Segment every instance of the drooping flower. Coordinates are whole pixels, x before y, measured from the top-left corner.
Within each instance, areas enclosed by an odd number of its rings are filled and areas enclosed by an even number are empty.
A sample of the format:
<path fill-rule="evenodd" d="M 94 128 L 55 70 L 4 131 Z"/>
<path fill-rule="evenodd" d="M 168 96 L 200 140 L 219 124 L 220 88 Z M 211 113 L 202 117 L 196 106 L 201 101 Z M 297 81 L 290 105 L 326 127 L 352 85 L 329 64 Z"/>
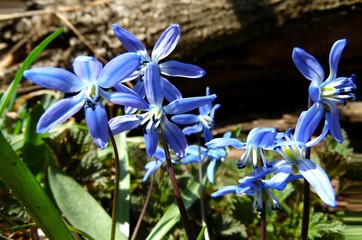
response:
<path fill-rule="evenodd" d="M 263 212 L 265 210 L 263 206 L 263 202 L 266 201 L 268 205 L 272 210 L 276 209 L 280 209 L 280 203 L 276 198 L 271 191 L 271 189 L 275 189 L 282 190 L 286 186 L 287 182 L 294 179 L 290 178 L 286 178 L 279 182 L 274 180 L 270 181 L 275 185 L 269 185 L 269 182 L 264 179 L 267 175 L 271 174 L 277 170 L 281 166 L 286 162 L 283 160 L 277 160 L 270 163 L 268 168 L 263 168 L 263 167 L 255 169 L 252 173 L 245 177 L 239 180 L 239 184 L 237 185 L 226 186 L 211 194 L 211 197 L 219 197 L 231 193 L 235 193 L 239 195 L 243 194 L 243 193 L 254 197 L 253 209 L 255 209 L 259 212 Z M 274 175 L 273 178 L 280 179 L 277 175 Z M 282 187 L 278 186 L 281 185 Z"/>
<path fill-rule="evenodd" d="M 208 159 L 209 163 L 207 167 L 207 175 L 209 182 L 213 184 L 214 183 L 214 179 L 217 161 L 223 161 L 226 156 L 227 156 L 227 152 L 225 147 L 207 148 L 197 145 L 190 145 L 187 152 L 188 155 L 186 157 L 182 158 L 180 162 L 185 164 L 190 163 L 194 163 L 203 162 Z M 230 138 L 231 134 L 231 132 L 226 132 L 223 137 L 226 138 Z"/>
<path fill-rule="evenodd" d="M 355 100 L 355 94 L 353 93 L 356 89 L 356 85 L 354 84 L 355 76 L 347 77 L 337 77 L 338 64 L 343 50 L 347 42 L 344 38 L 334 43 L 331 49 L 329 57 L 329 62 L 330 72 L 328 78 L 324 81 L 325 75 L 323 69 L 317 60 L 312 56 L 302 49 L 298 48 L 294 48 L 292 56 L 294 62 L 299 71 L 303 74 L 304 77 L 311 81 L 309 88 L 309 96 L 315 105 L 313 110 L 307 111 L 305 114 L 307 118 L 315 118 L 315 112 L 318 111 L 324 114 L 318 114 L 319 122 L 325 113 L 326 122 L 328 122 L 328 128 L 336 141 L 340 143 L 344 140 L 341 131 L 339 119 L 339 113 L 337 104 L 341 104 L 346 105 L 347 100 Z M 315 124 L 313 131 L 318 127 Z"/>
<path fill-rule="evenodd" d="M 145 166 L 146 172 L 143 179 L 143 182 L 145 182 L 149 176 L 162 166 L 163 163 L 165 162 L 166 158 L 164 150 L 160 147 L 157 147 L 156 151 L 155 152 L 152 157 L 156 160 L 154 160 L 152 161 L 147 163 Z"/>
<path fill-rule="evenodd" d="M 187 127 L 182 130 L 185 135 L 189 135 L 203 131 L 205 140 L 207 142 L 213 139 L 212 132 L 212 130 L 215 124 L 214 121 L 214 116 L 215 112 L 220 106 L 220 104 L 216 104 L 215 106 L 212 106 L 212 102 L 199 108 L 199 115 L 191 114 L 182 114 L 174 116 L 170 119 L 174 122 L 178 124 L 195 124 L 195 125 Z M 206 89 L 206 96 L 210 96 L 210 90 L 208 86 Z"/>
<path fill-rule="evenodd" d="M 113 24 L 113 29 L 115 34 L 128 52 L 136 52 L 141 56 L 139 69 L 129 78 L 124 79 L 123 82 L 132 80 L 139 76 L 140 77 L 139 81 L 135 84 L 134 90 L 142 96 L 145 96 L 144 82 L 148 80 L 145 73 L 150 63 L 155 63 L 158 69 L 157 73 L 166 76 L 193 78 L 199 78 L 205 75 L 205 71 L 196 65 L 184 63 L 173 60 L 166 61 L 161 63 L 160 61 L 167 57 L 174 50 L 180 39 L 180 27 L 176 24 L 171 24 L 162 34 L 157 41 L 152 51 L 151 56 L 149 55 L 147 50 L 143 43 L 135 36 L 117 24 Z M 174 100 L 182 97 L 182 96 L 178 89 L 170 82 L 162 76 L 160 76 L 160 81 L 161 79 L 165 98 L 170 102 Z"/>
<path fill-rule="evenodd" d="M 200 97 L 194 97 L 178 99 L 171 102 L 167 105 L 163 106 L 164 95 L 161 84 L 160 75 L 156 73 L 158 69 L 155 63 L 149 63 L 149 65 L 145 71 L 145 75 L 150 81 L 145 82 L 145 90 L 147 99 L 149 103 L 147 107 L 141 106 L 135 108 L 146 111 L 145 113 L 137 114 L 130 114 L 116 117 L 110 120 L 109 124 L 113 134 L 118 134 L 124 131 L 136 128 L 137 127 L 142 126 L 144 130 L 144 134 L 146 145 L 146 151 L 149 156 L 152 156 L 155 152 L 158 145 L 159 135 L 159 126 L 161 129 L 162 135 L 169 145 L 179 157 L 183 157 L 186 155 L 187 147 L 187 142 L 185 137 L 180 128 L 175 124 L 169 121 L 166 114 L 176 115 L 190 111 L 203 105 L 208 104 L 216 98 L 216 95 Z"/>
<path fill-rule="evenodd" d="M 107 114 L 100 97 L 102 97 L 116 104 L 131 106 L 138 106 L 142 105 L 147 106 L 146 102 L 134 97 L 134 94 L 115 92 L 108 92 L 104 90 L 112 87 L 119 82 L 121 78 L 126 78 L 138 68 L 139 56 L 134 53 L 128 53 L 119 56 L 113 59 L 103 67 L 101 62 L 92 57 L 84 56 L 80 56 L 75 59 L 73 63 L 73 73 L 63 69 L 54 67 L 40 67 L 24 71 L 24 77 L 43 87 L 68 93 L 78 93 L 73 96 L 60 100 L 49 108 L 41 117 L 37 125 L 37 133 L 43 133 L 47 132 L 52 128 L 67 120 L 84 106 L 85 114 L 87 125 L 91 135 L 98 147 L 102 149 L 106 147 L 108 143 L 108 119 Z"/>
<path fill-rule="evenodd" d="M 303 130 L 308 128 L 308 124 L 302 123 L 305 121 L 309 122 L 309 119 L 302 114 L 298 121 L 297 127 L 294 134 L 289 130 L 278 134 L 274 148 L 282 157 L 286 161 L 278 170 L 280 177 L 279 182 L 282 182 L 293 174 L 293 166 L 296 166 L 299 172 L 309 183 L 324 203 L 330 206 L 335 207 L 336 204 L 334 191 L 330 181 L 327 175 L 323 169 L 311 160 L 304 157 L 304 152 L 307 146 L 312 146 L 318 143 L 318 141 L 311 141 L 307 142 L 308 130 Z"/>
<path fill-rule="evenodd" d="M 249 133 L 247 139 L 245 143 L 237 139 L 233 138 L 216 138 L 206 143 L 207 147 L 214 148 L 226 146 L 231 146 L 240 149 L 245 149 L 245 150 L 237 164 L 238 168 L 240 169 L 245 167 L 247 162 L 252 163 L 254 168 L 257 168 L 259 156 L 261 159 L 264 167 L 269 167 L 268 162 L 264 155 L 264 149 L 271 148 L 274 143 L 277 132 L 276 128 L 253 128 Z"/>

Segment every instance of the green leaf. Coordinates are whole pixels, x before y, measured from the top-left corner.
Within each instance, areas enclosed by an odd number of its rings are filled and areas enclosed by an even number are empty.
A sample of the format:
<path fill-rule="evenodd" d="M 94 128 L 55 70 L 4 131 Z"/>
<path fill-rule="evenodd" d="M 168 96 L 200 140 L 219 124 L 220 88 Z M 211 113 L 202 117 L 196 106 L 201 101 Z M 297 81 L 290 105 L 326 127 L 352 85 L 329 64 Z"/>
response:
<path fill-rule="evenodd" d="M 162 239 L 168 232 L 180 219 L 180 213 L 178 207 L 176 203 L 172 203 L 166 212 L 159 221 L 148 236 L 147 235 L 147 239 Z M 186 209 L 190 208 L 199 196 L 199 192 L 200 183 L 197 181 L 193 180 L 187 187 L 187 188 L 182 191 L 183 201 Z"/>
<path fill-rule="evenodd" d="M 24 162 L 32 172 L 36 176 L 41 173 L 45 162 L 46 156 L 46 146 L 42 138 L 44 136 L 36 133 L 36 126 L 39 119 L 42 114 L 43 114 L 44 110 L 41 104 L 38 103 L 34 106 L 26 119 L 26 122 L 24 136 L 24 144 L 23 148 L 22 157 Z M 34 156 L 38 156 L 35 159 Z"/>
<path fill-rule="evenodd" d="M 64 30 L 62 27 L 54 32 L 40 43 L 37 47 L 32 50 L 32 51 L 27 57 L 17 72 L 11 84 L 3 95 L 0 102 L 0 116 L 2 115 L 5 109 L 9 103 L 11 98 L 14 98 L 16 95 L 16 90 L 20 81 L 22 80 L 23 76 L 23 72 L 29 68 L 30 66 L 51 41 L 52 41 L 61 34 Z"/>
<path fill-rule="evenodd" d="M 95 239 L 100 240 L 109 240 L 111 235 L 111 218 L 100 204 L 72 178 L 53 166 L 50 166 L 48 170 L 49 185 L 54 198 L 58 206 L 68 221 L 76 228 L 87 233 Z M 127 239 L 120 231 L 116 231 L 116 239 Z"/>
<path fill-rule="evenodd" d="M 201 230 L 197 237 L 197 240 L 203 240 L 204 239 L 204 235 L 206 228 L 206 226 L 204 226 Z"/>
<path fill-rule="evenodd" d="M 131 183 L 129 169 L 129 162 L 127 150 L 126 133 L 124 132 L 116 136 L 117 146 L 119 156 L 120 166 L 119 192 L 118 202 L 117 204 L 118 208 L 117 215 L 117 221 L 120 225 L 120 230 L 128 239 L 130 231 L 129 219 L 130 209 L 130 187 Z"/>
<path fill-rule="evenodd" d="M 27 167 L 19 158 L 6 140 L 0 131 L 0 147 L 1 151 L 0 158 L 0 177 L 8 186 L 26 209 L 28 213 L 45 233 L 49 239 L 62 240 L 74 239 L 72 235 L 64 223 L 58 211 L 53 204 L 30 170 Z"/>

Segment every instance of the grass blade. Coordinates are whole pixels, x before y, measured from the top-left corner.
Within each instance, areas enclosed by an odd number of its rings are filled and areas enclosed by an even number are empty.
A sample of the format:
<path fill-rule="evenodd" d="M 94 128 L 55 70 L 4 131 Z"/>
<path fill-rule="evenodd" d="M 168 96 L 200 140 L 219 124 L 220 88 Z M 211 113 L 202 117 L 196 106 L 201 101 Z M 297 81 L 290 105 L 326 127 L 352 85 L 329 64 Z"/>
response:
<path fill-rule="evenodd" d="M 5 109 L 9 103 L 11 98 L 16 96 L 16 90 L 19 84 L 23 77 L 23 72 L 29 68 L 30 66 L 34 61 L 46 47 L 48 44 L 61 34 L 64 30 L 62 27 L 54 32 L 40 43 L 37 47 L 33 49 L 31 53 L 26 58 L 17 72 L 12 82 L 6 91 L 3 95 L 0 102 L 0 116 L 3 115 Z"/>

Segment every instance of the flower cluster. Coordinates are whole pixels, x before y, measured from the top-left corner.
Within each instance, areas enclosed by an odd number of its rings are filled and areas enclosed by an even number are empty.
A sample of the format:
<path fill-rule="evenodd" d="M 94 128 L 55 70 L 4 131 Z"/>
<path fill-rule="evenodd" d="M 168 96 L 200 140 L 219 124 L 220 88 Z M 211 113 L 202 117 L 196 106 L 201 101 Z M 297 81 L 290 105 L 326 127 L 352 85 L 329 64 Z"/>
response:
<path fill-rule="evenodd" d="M 104 66 L 95 58 L 87 56 L 78 56 L 73 63 L 74 73 L 60 68 L 52 67 L 43 67 L 28 70 L 24 72 L 24 77 L 41 86 L 74 95 L 59 101 L 49 108 L 41 117 L 37 126 L 37 133 L 44 133 L 68 119 L 84 107 L 87 126 L 92 137 L 99 148 L 103 149 L 108 145 L 109 128 L 113 134 L 118 134 L 124 131 L 139 127 L 143 128 L 146 145 L 147 155 L 152 156 L 156 153 L 159 137 L 159 131 L 178 157 L 185 157 L 188 145 L 185 136 L 179 127 L 167 118 L 168 114 L 176 116 L 211 103 L 216 98 L 216 94 L 198 97 L 183 98 L 177 88 L 162 75 L 192 78 L 199 78 L 206 74 L 204 70 L 195 65 L 174 61 L 159 62 L 174 50 L 180 38 L 180 27 L 174 23 L 165 30 L 156 43 L 150 57 L 144 45 L 133 35 L 118 25 L 113 25 L 114 32 L 128 52 L 115 57 Z M 126 106 L 126 115 L 118 116 L 108 121 L 107 113 L 104 107 L 104 101 L 109 101 L 115 104 Z M 137 80 L 135 87 L 131 89 L 122 84 L 132 80 Z M 168 104 L 164 103 L 166 98 Z"/>
<path fill-rule="evenodd" d="M 302 112 L 294 130 L 290 129 L 284 132 L 279 132 L 274 128 L 254 128 L 249 133 L 246 143 L 234 138 L 217 138 L 205 143 L 210 149 L 229 146 L 245 150 L 237 164 L 237 168 L 244 168 L 248 162 L 253 166 L 254 172 L 239 180 L 239 185 L 223 187 L 211 195 L 215 198 L 229 193 L 244 194 L 254 196 L 254 207 L 259 211 L 264 211 L 262 201 L 268 202 L 271 209 L 279 209 L 280 205 L 271 190 L 283 190 L 289 182 L 301 178 L 309 182 L 316 193 L 324 203 L 332 207 L 336 206 L 335 194 L 329 178 L 323 169 L 310 159 L 305 157 L 305 150 L 319 143 L 330 132 L 337 142 L 341 143 L 343 140 L 339 120 L 338 104 L 346 105 L 347 100 L 355 98 L 354 92 L 356 88 L 354 74 L 350 77 L 337 77 L 337 68 L 342 51 L 346 44 L 346 40 L 342 39 L 333 44 L 329 57 L 330 73 L 328 78 L 324 81 L 324 71 L 316 59 L 302 49 L 296 47 L 293 51 L 292 58 L 297 68 L 311 83 L 309 89 L 309 95 L 313 103 L 308 110 Z M 272 151 L 278 155 L 280 159 L 269 161 L 265 156 L 264 151 Z M 324 116 L 325 121 L 323 129 L 318 137 L 311 139 Z"/>
<path fill-rule="evenodd" d="M 117 134 L 140 127 L 143 131 L 148 156 L 156 159 L 147 164 L 143 182 L 164 163 L 166 158 L 164 150 L 158 146 L 160 136 L 173 151 L 180 164 L 209 162 L 207 168 L 207 176 L 210 183 L 214 183 L 216 167 L 227 155 L 227 146 L 243 149 L 243 153 L 236 165 L 240 170 L 250 164 L 254 171 L 240 180 L 238 185 L 223 187 L 211 195 L 216 198 L 228 193 L 246 194 L 254 197 L 254 207 L 259 211 L 264 211 L 263 202 L 268 202 L 271 209 L 280 209 L 280 204 L 273 194 L 272 190 L 283 190 L 290 181 L 302 178 L 309 182 L 312 187 L 325 204 L 334 207 L 336 203 L 333 188 L 327 175 L 323 169 L 305 155 L 305 150 L 319 143 L 330 132 L 338 143 L 343 141 L 339 120 L 338 104 L 344 105 L 355 98 L 355 75 L 348 77 L 337 77 L 338 63 L 346 43 L 345 39 L 337 41 L 332 47 L 329 58 L 330 74 L 324 81 L 324 71 L 316 59 L 301 48 L 293 49 L 292 58 L 298 70 L 310 81 L 309 96 L 313 103 L 307 110 L 302 112 L 295 128 L 280 133 L 276 128 L 255 128 L 250 131 L 245 143 L 231 136 L 228 132 L 221 138 L 214 138 L 212 131 L 215 125 L 214 119 L 216 110 L 221 106 L 212 104 L 216 97 L 207 87 L 205 96 L 183 98 L 179 90 L 166 77 L 202 78 L 206 72 L 198 66 L 173 60 L 163 61 L 174 50 L 180 39 L 180 27 L 176 24 L 172 24 L 161 34 L 150 55 L 142 42 L 132 34 L 115 23 L 112 29 L 127 51 L 114 58 L 104 65 L 95 58 L 87 56 L 77 56 L 73 63 L 73 72 L 54 67 L 42 67 L 24 71 L 24 77 L 43 87 L 61 91 L 70 95 L 51 106 L 41 117 L 37 126 L 37 132 L 44 133 L 65 121 L 78 112 L 83 107 L 89 132 L 99 148 L 104 149 L 108 143 L 109 133 Z M 108 101 L 125 107 L 125 114 L 109 119 L 104 105 Z M 204 145 L 199 138 L 199 144 L 188 146 L 186 135 L 199 134 L 204 137 Z M 265 151 L 271 151 L 277 154 L 279 158 L 271 160 L 266 157 Z M 325 125 L 318 137 L 312 138 L 323 119 Z M 134 79 L 136 81 L 133 90 L 123 84 Z M 181 130 L 177 124 L 190 125 Z M 199 114 L 187 113 L 198 108 Z"/>

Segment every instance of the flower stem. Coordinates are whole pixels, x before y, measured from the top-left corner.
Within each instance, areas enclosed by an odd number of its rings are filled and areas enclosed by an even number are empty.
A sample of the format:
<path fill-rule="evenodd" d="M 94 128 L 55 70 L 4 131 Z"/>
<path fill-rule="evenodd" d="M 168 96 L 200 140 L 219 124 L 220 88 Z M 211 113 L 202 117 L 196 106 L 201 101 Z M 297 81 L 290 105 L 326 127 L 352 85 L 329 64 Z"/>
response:
<path fill-rule="evenodd" d="M 141 225 L 142 221 L 143 218 L 146 212 L 146 210 L 148 206 L 152 191 L 154 182 L 155 180 L 155 173 L 156 173 L 155 171 L 152 175 L 152 177 L 150 185 L 146 198 L 144 205 L 142 209 L 139 217 L 135 228 L 132 235 L 131 240 L 135 240 L 137 236 L 137 234 Z"/>
<path fill-rule="evenodd" d="M 309 182 L 304 179 L 304 190 L 303 209 L 302 225 L 301 236 L 301 240 L 308 240 L 308 230 L 309 226 L 310 210 L 310 186 Z M 305 157 L 306 159 L 310 159 L 311 148 L 309 147 L 307 147 L 305 151 Z M 309 109 L 312 104 L 312 102 L 310 98 L 308 98 L 308 107 Z"/>
<path fill-rule="evenodd" d="M 198 164 L 199 170 L 199 181 L 200 185 L 199 190 L 200 200 L 201 214 L 202 222 L 202 226 L 205 227 L 204 238 L 205 240 L 209 240 L 210 239 L 206 222 L 205 208 L 204 201 L 203 180 L 203 176 L 202 165 L 203 167 L 202 160 L 201 143 L 200 139 L 200 135 L 198 135 L 198 142 L 199 160 Z"/>
<path fill-rule="evenodd" d="M 177 182 L 173 166 L 171 159 L 169 150 L 168 145 L 165 139 L 163 137 L 163 145 L 165 153 L 167 165 L 168 172 L 169 174 L 173 189 L 180 213 L 186 233 L 188 239 L 191 240 L 195 239 L 190 222 L 188 218 L 187 212 L 185 208 L 179 188 Z"/>
<path fill-rule="evenodd" d="M 109 126 L 108 125 L 108 130 L 114 153 L 115 157 L 115 177 L 114 196 L 113 202 L 112 217 L 111 236 L 111 240 L 114 240 L 115 238 L 115 234 L 117 219 L 117 213 L 118 207 L 117 207 L 119 195 L 119 185 L 120 173 L 120 169 L 119 156 L 115 139 L 113 134 Z"/>

